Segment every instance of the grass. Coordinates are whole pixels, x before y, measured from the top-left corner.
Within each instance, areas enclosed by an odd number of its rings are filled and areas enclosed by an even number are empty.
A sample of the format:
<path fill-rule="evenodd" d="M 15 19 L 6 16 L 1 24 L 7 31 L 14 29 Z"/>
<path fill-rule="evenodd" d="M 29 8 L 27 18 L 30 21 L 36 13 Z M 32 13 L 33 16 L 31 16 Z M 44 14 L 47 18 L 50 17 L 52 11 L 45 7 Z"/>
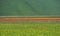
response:
<path fill-rule="evenodd" d="M 23 23 L 25 24 L 21 23 L 15 24 L 11 23 L 7 24 L 9 23 L 0 23 L 0 36 L 60 36 L 60 24 L 45 24 L 33 23 L 34 24 L 27 23 Z"/>

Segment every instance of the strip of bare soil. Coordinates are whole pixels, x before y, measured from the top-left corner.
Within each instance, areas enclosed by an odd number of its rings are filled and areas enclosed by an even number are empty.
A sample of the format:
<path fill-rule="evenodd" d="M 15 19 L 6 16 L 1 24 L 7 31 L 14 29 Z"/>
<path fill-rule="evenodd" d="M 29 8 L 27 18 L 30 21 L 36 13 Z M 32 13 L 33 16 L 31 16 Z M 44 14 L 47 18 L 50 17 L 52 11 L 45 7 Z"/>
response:
<path fill-rule="evenodd" d="M 53 21 L 60 21 L 60 18 L 2 18 L 4 19 L 0 19 L 0 22 L 13 22 L 24 21 L 50 21 L 48 20 Z"/>

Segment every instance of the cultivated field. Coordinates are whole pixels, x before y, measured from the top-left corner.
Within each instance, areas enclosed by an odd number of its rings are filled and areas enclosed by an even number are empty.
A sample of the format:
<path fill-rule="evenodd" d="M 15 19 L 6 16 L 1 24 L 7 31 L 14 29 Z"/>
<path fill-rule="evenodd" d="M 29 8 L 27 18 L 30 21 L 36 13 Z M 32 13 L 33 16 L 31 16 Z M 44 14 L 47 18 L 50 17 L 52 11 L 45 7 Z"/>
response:
<path fill-rule="evenodd" d="M 23 21 L 21 22 L 28 21 L 37 21 L 35 22 L 42 21 L 46 22 L 50 21 L 57 22 L 55 21 L 60 22 L 60 18 L 26 18 L 28 17 L 24 18 L 20 18 L 14 17 L 16 18 L 10 17 L 12 18 L 0 18 L 0 22 L 19 22 Z"/>
<path fill-rule="evenodd" d="M 60 36 L 60 18 L 0 18 L 0 36 Z M 4 23 L 3 24 L 3 22 L 4 22 Z"/>
<path fill-rule="evenodd" d="M 49 23 L 44 23 L 46 24 L 40 23 L 0 23 L 0 36 L 60 36 L 60 24 L 56 23 L 55 24 Z"/>

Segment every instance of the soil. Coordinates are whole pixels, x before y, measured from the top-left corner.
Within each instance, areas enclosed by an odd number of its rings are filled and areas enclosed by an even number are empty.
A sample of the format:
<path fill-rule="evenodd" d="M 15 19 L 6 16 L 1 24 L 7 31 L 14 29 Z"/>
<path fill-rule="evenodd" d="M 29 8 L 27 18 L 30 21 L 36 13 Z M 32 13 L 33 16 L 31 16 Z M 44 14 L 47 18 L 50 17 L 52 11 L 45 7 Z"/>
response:
<path fill-rule="evenodd" d="M 44 22 L 49 21 L 60 21 L 60 18 L 2 18 L 4 19 L 0 19 L 0 22 L 14 22 L 25 21 L 46 21 Z"/>

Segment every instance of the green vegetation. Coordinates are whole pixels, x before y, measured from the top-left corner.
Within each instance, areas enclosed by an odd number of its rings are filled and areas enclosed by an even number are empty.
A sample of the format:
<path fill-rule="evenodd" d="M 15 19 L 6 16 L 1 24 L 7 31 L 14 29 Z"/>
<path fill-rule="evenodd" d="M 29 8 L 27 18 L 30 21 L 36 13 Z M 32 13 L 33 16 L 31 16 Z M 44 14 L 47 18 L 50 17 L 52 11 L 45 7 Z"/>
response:
<path fill-rule="evenodd" d="M 34 24 L 24 23 L 25 24 L 21 23 L 16 24 L 10 23 L 0 23 L 0 36 L 60 36 L 60 24 L 45 24 L 33 23 Z"/>
<path fill-rule="evenodd" d="M 0 4 L 1 2 L 0 6 L 1 4 L 0 9 L 0 16 L 35 16 L 48 15 L 60 15 L 60 4 L 59 0 L 54 1 L 56 0 L 0 0 L 1 1 Z"/>

